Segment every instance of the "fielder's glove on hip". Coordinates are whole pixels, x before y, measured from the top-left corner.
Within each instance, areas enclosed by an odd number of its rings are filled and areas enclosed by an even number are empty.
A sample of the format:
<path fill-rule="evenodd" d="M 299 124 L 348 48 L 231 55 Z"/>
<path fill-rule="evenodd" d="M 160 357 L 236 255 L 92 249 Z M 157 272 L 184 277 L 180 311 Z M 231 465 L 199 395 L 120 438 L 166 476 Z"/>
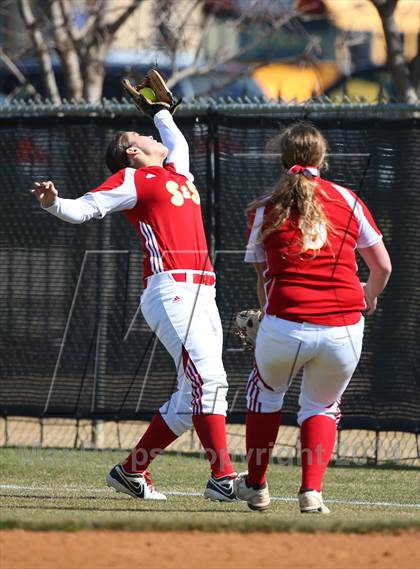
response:
<path fill-rule="evenodd" d="M 233 330 L 235 335 L 239 337 L 243 346 L 247 350 L 252 351 L 255 349 L 257 333 L 262 315 L 261 309 L 249 309 L 238 312 L 234 317 L 233 322 Z"/>
<path fill-rule="evenodd" d="M 145 79 L 138 85 L 132 85 L 129 79 L 123 78 L 122 85 L 132 99 L 136 107 L 151 119 L 157 112 L 164 109 L 168 110 L 173 114 L 183 99 L 176 99 L 167 86 L 165 81 L 158 71 L 152 69 L 147 72 Z M 156 101 L 152 100 L 140 92 L 145 87 L 152 89 L 156 96 Z"/>

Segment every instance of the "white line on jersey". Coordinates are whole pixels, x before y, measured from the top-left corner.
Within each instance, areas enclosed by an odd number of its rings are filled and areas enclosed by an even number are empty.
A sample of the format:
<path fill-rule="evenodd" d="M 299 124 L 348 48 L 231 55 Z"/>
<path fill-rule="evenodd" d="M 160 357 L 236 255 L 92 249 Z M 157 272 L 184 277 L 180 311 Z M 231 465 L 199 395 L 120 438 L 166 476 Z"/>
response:
<path fill-rule="evenodd" d="M 150 254 L 150 262 L 153 273 L 158 273 L 164 270 L 162 261 L 162 257 L 159 248 L 155 235 L 151 226 L 145 223 L 140 221 L 140 229 L 145 239 L 145 245 L 148 250 Z"/>

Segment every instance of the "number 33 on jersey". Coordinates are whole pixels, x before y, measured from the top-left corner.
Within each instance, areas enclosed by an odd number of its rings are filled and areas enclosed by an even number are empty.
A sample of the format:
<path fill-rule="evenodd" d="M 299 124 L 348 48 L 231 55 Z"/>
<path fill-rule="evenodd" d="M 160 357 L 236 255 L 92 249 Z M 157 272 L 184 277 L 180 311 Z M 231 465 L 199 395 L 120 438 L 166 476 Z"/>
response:
<path fill-rule="evenodd" d="M 166 181 L 166 189 L 172 196 L 170 201 L 174 205 L 178 207 L 184 205 L 185 200 L 190 199 L 196 204 L 199 205 L 200 203 L 200 197 L 198 192 L 194 184 L 190 180 L 186 180 L 185 184 L 179 185 L 179 183 L 172 180 Z"/>
<path fill-rule="evenodd" d="M 200 195 L 192 181 L 185 176 L 177 173 L 173 164 L 168 164 L 163 168 L 155 166 L 138 169 L 131 177 L 137 196 L 136 206 L 123 211 L 136 231 L 142 242 L 144 254 L 144 278 L 160 272 L 181 269 L 188 269 L 200 271 L 214 271 L 209 257 L 200 204 Z M 124 177 L 128 182 L 129 176 Z"/>

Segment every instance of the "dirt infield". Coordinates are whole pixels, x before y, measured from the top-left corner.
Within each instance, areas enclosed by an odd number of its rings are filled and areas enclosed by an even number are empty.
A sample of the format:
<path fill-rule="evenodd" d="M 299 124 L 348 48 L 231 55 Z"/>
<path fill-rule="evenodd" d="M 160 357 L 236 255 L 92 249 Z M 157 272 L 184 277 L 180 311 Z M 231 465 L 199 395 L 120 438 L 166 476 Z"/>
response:
<path fill-rule="evenodd" d="M 236 533 L 160 532 L 83 531 L 74 533 L 56 532 L 32 532 L 20 530 L 0 531 L 0 569 L 126 569 L 130 567 L 144 567 L 148 569 L 191 568 L 211 569 L 215 568 L 232 569 L 281 569 L 285 568 L 308 569 L 367 569 L 371 567 L 377 569 L 418 569 L 420 565 L 419 532 L 414 531 L 391 534 L 342 534 L 256 533 L 240 534 Z"/>

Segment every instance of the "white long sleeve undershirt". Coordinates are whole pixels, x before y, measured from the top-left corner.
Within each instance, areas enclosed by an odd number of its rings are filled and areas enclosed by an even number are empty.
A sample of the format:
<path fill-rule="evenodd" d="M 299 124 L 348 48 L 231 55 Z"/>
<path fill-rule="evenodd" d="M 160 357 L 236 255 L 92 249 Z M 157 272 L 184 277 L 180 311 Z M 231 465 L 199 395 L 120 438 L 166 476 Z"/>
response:
<path fill-rule="evenodd" d="M 187 141 L 182 133 L 175 123 L 173 117 L 167 109 L 157 112 L 154 118 L 155 125 L 159 132 L 162 142 L 168 149 L 167 163 L 173 163 L 177 172 L 185 176 L 193 182 L 194 178 L 190 172 L 189 167 L 189 147 Z"/>
<path fill-rule="evenodd" d="M 110 190 L 88 193 L 76 199 L 68 199 L 57 197 L 56 202 L 48 208 L 42 208 L 62 220 L 74 224 L 81 224 L 93 218 L 103 218 L 106 214 L 133 208 L 137 202 L 137 193 L 134 181 L 135 168 L 126 168 L 123 184 Z M 193 182 L 194 177 L 189 171 L 189 148 L 185 137 L 176 125 L 170 112 L 166 110 L 162 110 L 155 115 L 154 122 L 158 130 L 163 143 L 168 149 L 167 162 L 173 163 L 177 172 L 185 176 Z"/>
<path fill-rule="evenodd" d="M 75 224 L 81 224 L 93 218 L 102 218 L 109 213 L 120 211 L 127 209 L 131 209 L 136 205 L 137 199 L 137 195 L 134 182 L 134 175 L 136 170 L 132 168 L 126 168 L 123 184 L 108 191 L 100 191 L 93 193 L 88 193 L 76 199 L 66 199 L 58 197 L 53 206 L 44 209 L 64 221 Z"/>

